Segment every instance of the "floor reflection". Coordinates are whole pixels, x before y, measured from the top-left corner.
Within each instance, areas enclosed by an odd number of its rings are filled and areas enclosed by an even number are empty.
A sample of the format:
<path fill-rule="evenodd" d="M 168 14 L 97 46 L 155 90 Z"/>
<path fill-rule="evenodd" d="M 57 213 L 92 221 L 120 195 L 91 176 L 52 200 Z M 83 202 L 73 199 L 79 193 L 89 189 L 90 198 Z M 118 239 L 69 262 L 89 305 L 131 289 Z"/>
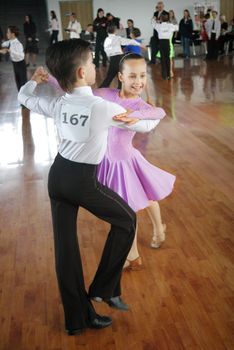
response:
<path fill-rule="evenodd" d="M 44 117 L 35 113 L 30 112 L 26 109 L 22 109 L 22 118 L 20 117 L 21 111 L 20 107 L 13 117 L 9 117 L 1 124 L 0 131 L 0 160 L 1 166 L 7 167 L 7 166 L 11 167 L 29 163 L 42 164 L 46 164 L 52 161 L 57 152 L 57 138 L 53 119 Z"/>

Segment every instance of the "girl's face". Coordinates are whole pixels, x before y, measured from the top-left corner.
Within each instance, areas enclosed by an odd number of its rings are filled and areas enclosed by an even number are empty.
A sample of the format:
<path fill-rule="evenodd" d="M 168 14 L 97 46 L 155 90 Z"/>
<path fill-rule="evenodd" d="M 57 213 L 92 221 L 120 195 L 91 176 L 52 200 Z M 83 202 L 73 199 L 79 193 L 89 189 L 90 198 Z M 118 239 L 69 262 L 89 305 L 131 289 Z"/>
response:
<path fill-rule="evenodd" d="M 124 62 L 123 69 L 122 73 L 119 72 L 119 79 L 122 83 L 122 87 L 121 91 L 127 96 L 125 97 L 135 97 L 140 95 L 144 89 L 146 85 L 147 75 L 146 67 L 146 63 L 144 59 L 132 59 Z"/>
<path fill-rule="evenodd" d="M 29 16 L 25 16 L 25 21 L 28 22 L 29 22 Z"/>

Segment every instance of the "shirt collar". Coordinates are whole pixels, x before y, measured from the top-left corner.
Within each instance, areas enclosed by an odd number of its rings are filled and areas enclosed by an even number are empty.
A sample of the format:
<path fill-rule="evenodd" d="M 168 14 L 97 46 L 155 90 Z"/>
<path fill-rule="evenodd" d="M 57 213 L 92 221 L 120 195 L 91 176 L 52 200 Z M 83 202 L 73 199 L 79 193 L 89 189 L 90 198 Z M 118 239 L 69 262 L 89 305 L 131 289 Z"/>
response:
<path fill-rule="evenodd" d="M 16 38 L 9 40 L 10 43 L 13 43 L 19 40 Z"/>
<path fill-rule="evenodd" d="M 92 97 L 93 93 L 92 90 L 90 86 L 84 86 L 82 87 L 78 87 L 74 88 L 74 89 L 71 94 L 67 93 L 66 93 L 65 97 L 74 96 L 88 96 L 86 95 L 90 96 L 91 95 Z"/>

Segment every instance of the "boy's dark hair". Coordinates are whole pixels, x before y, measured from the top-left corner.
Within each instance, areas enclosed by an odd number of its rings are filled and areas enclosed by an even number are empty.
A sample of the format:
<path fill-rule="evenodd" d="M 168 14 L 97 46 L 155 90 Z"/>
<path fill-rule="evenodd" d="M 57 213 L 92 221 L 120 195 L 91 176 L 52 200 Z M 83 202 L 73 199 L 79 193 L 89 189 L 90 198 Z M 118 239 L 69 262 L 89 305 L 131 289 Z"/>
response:
<path fill-rule="evenodd" d="M 8 28 L 12 34 L 13 32 L 17 38 L 19 35 L 19 31 L 18 27 L 14 26 L 8 26 Z"/>
<path fill-rule="evenodd" d="M 128 19 L 127 22 L 131 22 L 133 25 L 134 21 L 132 19 Z"/>
<path fill-rule="evenodd" d="M 141 36 L 141 32 L 139 28 L 133 28 L 132 33 L 134 36 L 136 38 Z"/>
<path fill-rule="evenodd" d="M 160 15 L 162 16 L 160 17 L 162 22 L 168 22 L 169 20 L 169 16 L 166 14 L 162 14 L 164 15 Z"/>
<path fill-rule="evenodd" d="M 110 34 L 114 34 L 116 32 L 117 28 L 117 26 L 112 24 L 111 24 L 107 26 L 107 32 Z"/>
<path fill-rule="evenodd" d="M 51 73 L 57 80 L 59 84 L 63 90 L 68 92 L 72 92 L 74 85 L 76 81 L 76 72 L 77 68 L 83 64 L 85 64 L 88 58 L 88 54 L 91 52 L 90 45 L 88 42 L 81 39 L 71 39 L 69 40 L 65 40 L 55 43 L 48 48 L 46 52 L 46 64 L 48 68 Z"/>
<path fill-rule="evenodd" d="M 121 72 L 123 72 L 123 67 L 125 62 L 132 59 L 136 59 L 140 60 L 141 59 L 142 61 L 142 58 L 145 62 L 145 58 L 142 55 L 134 53 L 131 53 L 127 54 L 124 56 L 123 57 L 120 61 L 119 66 L 119 72 L 123 73 Z"/>

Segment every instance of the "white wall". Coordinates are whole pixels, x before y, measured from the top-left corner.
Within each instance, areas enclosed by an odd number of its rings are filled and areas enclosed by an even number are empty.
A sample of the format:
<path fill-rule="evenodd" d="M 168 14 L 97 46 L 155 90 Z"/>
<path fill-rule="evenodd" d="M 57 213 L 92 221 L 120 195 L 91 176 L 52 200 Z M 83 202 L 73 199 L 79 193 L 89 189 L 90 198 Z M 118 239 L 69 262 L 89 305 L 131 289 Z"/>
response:
<path fill-rule="evenodd" d="M 142 38 L 146 39 L 143 43 L 148 44 L 150 38 L 153 32 L 150 21 L 154 12 L 157 1 L 153 0 L 93 0 L 93 13 L 95 17 L 98 8 L 103 8 L 106 13 L 110 12 L 114 15 L 121 18 L 121 22 L 126 28 L 126 23 L 128 18 L 133 19 L 136 27 L 139 27 L 142 33 Z M 165 0 L 164 2 L 165 6 L 165 10 L 169 11 L 170 9 L 174 10 L 176 17 L 178 21 L 182 18 L 184 9 L 188 9 L 193 15 L 193 6 L 195 2 L 203 4 L 204 0 Z M 54 10 L 56 13 L 61 24 L 60 15 L 59 0 L 47 0 L 48 14 L 48 19 L 50 10 Z M 219 13 L 220 0 L 214 0 L 217 4 L 217 10 Z M 61 40 L 61 32 L 59 37 Z M 212 2 L 212 0 L 208 1 L 206 2 Z"/>
<path fill-rule="evenodd" d="M 144 44 L 148 44 L 150 38 L 153 32 L 150 21 L 154 12 L 157 1 L 153 0 L 93 0 L 94 15 L 96 14 L 98 7 L 103 8 L 106 13 L 110 12 L 114 15 L 121 18 L 121 22 L 126 28 L 126 22 L 128 18 L 133 19 L 135 26 L 139 28 L 142 32 L 142 36 L 145 40 Z M 166 12 L 173 8 L 175 14 L 178 21 L 183 17 L 183 10 L 188 9 L 192 16 L 193 12 L 193 6 L 195 2 L 199 3 L 204 2 L 203 0 L 199 1 L 191 0 L 165 0 L 164 3 Z M 217 9 L 219 13 L 220 0 L 215 1 L 216 1 L 218 5 Z"/>

